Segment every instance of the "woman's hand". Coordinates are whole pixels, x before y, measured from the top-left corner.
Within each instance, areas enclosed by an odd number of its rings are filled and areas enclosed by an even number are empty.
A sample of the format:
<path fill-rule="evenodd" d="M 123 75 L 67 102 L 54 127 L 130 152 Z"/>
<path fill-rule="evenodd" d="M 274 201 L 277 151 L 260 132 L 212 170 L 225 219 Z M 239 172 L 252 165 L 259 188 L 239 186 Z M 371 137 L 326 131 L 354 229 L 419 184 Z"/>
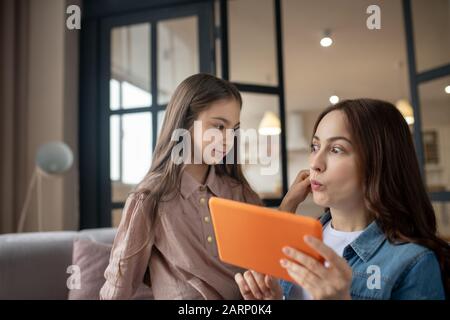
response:
<path fill-rule="evenodd" d="M 235 280 L 239 287 L 241 294 L 245 300 L 276 300 L 282 299 L 282 289 L 280 285 L 276 279 L 270 276 L 259 273 L 252 270 L 249 270 L 243 273 L 245 274 L 237 273 L 235 276 Z"/>
<path fill-rule="evenodd" d="M 307 255 L 292 248 L 287 247 L 283 248 L 283 253 L 293 260 L 283 259 L 279 262 L 287 271 L 297 284 L 304 288 L 308 293 L 312 295 L 313 299 L 351 299 L 350 293 L 350 289 L 352 277 L 352 270 L 345 259 L 339 256 L 329 247 L 325 245 L 322 241 L 310 236 L 305 236 L 305 242 L 312 248 L 325 258 L 327 267 L 315 259 Z"/>
<path fill-rule="evenodd" d="M 310 178 L 309 180 L 310 170 L 301 170 L 298 174 L 294 182 L 283 199 L 283 200 L 279 208 L 280 211 L 294 212 L 299 204 L 305 200 L 308 195 L 311 191 Z"/>

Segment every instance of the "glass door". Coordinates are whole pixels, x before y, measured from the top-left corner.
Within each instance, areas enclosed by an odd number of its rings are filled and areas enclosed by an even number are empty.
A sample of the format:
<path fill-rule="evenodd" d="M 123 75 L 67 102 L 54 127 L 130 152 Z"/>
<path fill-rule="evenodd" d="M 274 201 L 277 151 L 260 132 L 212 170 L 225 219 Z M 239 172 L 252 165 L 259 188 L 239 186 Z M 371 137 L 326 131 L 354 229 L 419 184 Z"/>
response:
<path fill-rule="evenodd" d="M 408 55 L 411 99 L 414 111 L 413 126 L 415 145 L 421 168 L 436 214 L 439 235 L 450 241 L 450 105 L 450 2 L 445 0 L 428 1 L 420 0 L 403 0 L 403 5 Z"/>
<path fill-rule="evenodd" d="M 285 100 L 283 58 L 281 0 L 216 0 L 216 20 L 221 34 L 216 43 L 220 50 L 220 54 L 217 58 L 220 64 L 218 75 L 236 85 L 242 94 L 243 102 L 241 117 L 240 159 L 244 173 L 251 186 L 259 195 L 267 206 L 278 207 L 288 188 L 285 117 Z"/>
<path fill-rule="evenodd" d="M 188 76 L 200 72 L 214 73 L 214 64 L 212 7 L 206 3 L 187 6 L 156 10 L 123 16 L 106 18 L 101 24 L 100 77 L 100 145 L 102 149 L 100 153 L 101 174 L 100 185 L 100 207 L 102 226 L 117 226 L 120 221 L 120 216 L 128 193 L 146 174 L 151 164 L 152 155 L 164 117 L 166 106 L 177 85 Z"/>

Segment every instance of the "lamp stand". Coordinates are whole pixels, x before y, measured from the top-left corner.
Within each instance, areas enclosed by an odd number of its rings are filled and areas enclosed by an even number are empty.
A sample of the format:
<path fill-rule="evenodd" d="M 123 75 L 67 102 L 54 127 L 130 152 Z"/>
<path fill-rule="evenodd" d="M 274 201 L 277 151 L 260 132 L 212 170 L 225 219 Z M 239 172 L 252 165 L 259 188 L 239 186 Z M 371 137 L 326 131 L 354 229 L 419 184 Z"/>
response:
<path fill-rule="evenodd" d="M 29 207 L 33 188 L 36 184 L 37 194 L 37 198 L 38 220 L 38 230 L 42 232 L 42 182 L 43 172 L 37 167 L 35 167 L 29 184 L 27 190 L 25 201 L 20 214 L 19 222 L 17 230 L 18 233 L 22 232 L 25 222 L 26 216 L 28 212 Z"/>

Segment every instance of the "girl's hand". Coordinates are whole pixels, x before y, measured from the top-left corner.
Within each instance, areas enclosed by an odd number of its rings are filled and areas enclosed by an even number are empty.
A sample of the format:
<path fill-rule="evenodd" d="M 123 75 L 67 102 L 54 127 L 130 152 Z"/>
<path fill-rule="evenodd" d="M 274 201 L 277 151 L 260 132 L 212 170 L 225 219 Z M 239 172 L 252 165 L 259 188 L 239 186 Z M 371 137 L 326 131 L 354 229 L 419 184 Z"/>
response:
<path fill-rule="evenodd" d="M 311 191 L 310 178 L 309 180 L 310 170 L 301 170 L 298 174 L 293 184 L 289 189 L 282 202 L 279 208 L 280 211 L 294 212 L 299 204 L 305 200 L 308 195 Z"/>
<path fill-rule="evenodd" d="M 329 265 L 327 267 L 315 259 L 307 255 L 292 248 L 287 247 L 283 248 L 283 252 L 294 261 L 283 259 L 279 263 L 286 269 L 289 274 L 295 281 L 299 285 L 305 289 L 312 295 L 313 299 L 351 299 L 350 293 L 350 289 L 352 277 L 352 270 L 346 260 L 336 254 L 331 248 L 327 246 L 319 239 L 309 236 L 305 236 L 305 242 L 325 259 Z"/>
<path fill-rule="evenodd" d="M 252 270 L 247 270 L 244 274 L 238 273 L 235 276 L 235 280 L 239 287 L 241 294 L 245 300 L 276 300 L 282 299 L 282 289 L 280 285 L 276 279 L 268 275 L 261 274 Z"/>

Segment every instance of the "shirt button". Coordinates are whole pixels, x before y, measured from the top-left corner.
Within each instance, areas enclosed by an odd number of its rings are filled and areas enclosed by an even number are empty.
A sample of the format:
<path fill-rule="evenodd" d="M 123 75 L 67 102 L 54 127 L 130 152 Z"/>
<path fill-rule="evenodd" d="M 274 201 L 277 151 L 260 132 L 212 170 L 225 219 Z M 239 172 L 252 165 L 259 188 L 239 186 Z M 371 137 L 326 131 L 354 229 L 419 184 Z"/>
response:
<path fill-rule="evenodd" d="M 201 205 L 204 205 L 206 203 L 206 199 L 202 197 L 202 199 L 201 197 L 199 201 Z"/>
<path fill-rule="evenodd" d="M 210 217 L 209 216 L 205 216 L 204 219 L 205 222 L 208 223 L 210 222 Z"/>
<path fill-rule="evenodd" d="M 199 190 L 203 192 L 206 191 L 206 186 L 203 186 L 203 185 L 199 187 Z"/>
<path fill-rule="evenodd" d="M 213 237 L 209 236 L 208 235 L 207 240 L 209 243 L 212 243 L 212 238 Z"/>

